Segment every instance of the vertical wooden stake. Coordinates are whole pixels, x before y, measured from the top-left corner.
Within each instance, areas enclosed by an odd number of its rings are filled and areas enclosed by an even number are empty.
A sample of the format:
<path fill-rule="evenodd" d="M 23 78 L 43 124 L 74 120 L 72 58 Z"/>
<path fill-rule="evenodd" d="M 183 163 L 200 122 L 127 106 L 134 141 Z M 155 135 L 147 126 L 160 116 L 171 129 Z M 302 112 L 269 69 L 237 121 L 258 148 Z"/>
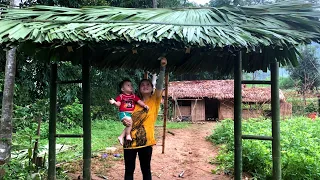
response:
<path fill-rule="evenodd" d="M 164 116 L 163 123 L 163 132 L 162 149 L 162 154 L 164 154 L 165 145 L 166 131 L 166 127 L 168 115 L 168 89 L 169 75 L 167 72 L 165 75 L 165 92 L 164 107 L 163 118 Z"/>
<path fill-rule="evenodd" d="M 144 79 L 148 79 L 148 71 L 145 71 L 144 74 Z"/>

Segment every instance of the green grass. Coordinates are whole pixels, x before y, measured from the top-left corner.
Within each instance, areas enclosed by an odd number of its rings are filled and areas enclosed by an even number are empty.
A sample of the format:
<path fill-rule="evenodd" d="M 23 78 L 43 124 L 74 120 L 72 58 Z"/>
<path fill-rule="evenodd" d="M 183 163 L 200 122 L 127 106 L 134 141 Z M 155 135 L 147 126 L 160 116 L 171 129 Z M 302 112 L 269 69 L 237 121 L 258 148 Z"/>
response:
<path fill-rule="evenodd" d="M 103 150 L 107 147 L 113 146 L 118 144 L 117 138 L 121 133 L 124 127 L 119 121 L 107 120 L 95 120 L 97 121 L 92 121 L 92 152 L 95 152 Z M 81 158 L 82 156 L 83 142 L 82 138 L 60 138 L 58 139 L 57 140 L 57 144 L 65 144 L 71 146 L 72 146 L 72 151 L 68 151 L 61 153 L 57 155 L 57 160 L 60 161 L 68 161 Z M 57 129 L 57 133 L 62 134 L 82 134 L 82 129 L 83 128 L 79 127 L 78 128 L 74 128 L 66 130 Z"/>
<path fill-rule="evenodd" d="M 305 117 L 298 117 L 281 121 L 281 150 L 282 178 L 285 180 L 289 180 L 293 179 L 300 180 L 304 179 L 309 180 L 320 179 L 320 119 L 313 121 Z M 272 179 L 272 162 L 271 143 L 270 141 L 248 140 L 243 140 L 243 171 L 251 173 L 251 175 L 258 179 Z M 212 163 L 219 163 L 219 168 L 217 169 L 227 172 L 233 172 L 233 165 L 234 157 L 233 152 L 234 148 L 233 125 L 233 120 L 224 120 L 215 129 L 212 135 L 208 139 L 212 141 L 215 144 L 220 145 L 221 149 L 218 156 Z M 271 134 L 271 124 L 270 119 L 252 119 L 247 121 L 243 121 L 243 134 L 263 135 L 270 136 Z"/>
<path fill-rule="evenodd" d="M 107 147 L 117 146 L 118 142 L 117 138 L 121 133 L 124 128 L 121 122 L 112 120 L 96 120 L 92 122 L 92 151 L 93 153 L 104 150 Z M 63 152 L 57 154 L 57 162 L 63 162 L 81 159 L 83 150 L 83 138 L 57 138 L 56 143 L 58 144 L 71 146 L 70 150 Z M 36 124 L 32 129 L 28 128 L 18 131 L 14 139 L 14 143 L 19 145 L 30 146 L 29 136 L 35 132 Z M 58 124 L 57 127 L 57 134 L 82 134 L 82 127 L 77 127 L 66 129 L 62 126 Z M 48 144 L 48 123 L 43 123 L 41 126 L 41 134 L 40 147 Z M 187 128 L 189 125 L 189 123 L 183 122 L 167 122 L 167 129 L 178 129 Z M 160 126 L 163 125 L 163 121 L 159 120 L 155 124 Z"/>
<path fill-rule="evenodd" d="M 107 147 L 118 146 L 118 142 L 117 138 L 121 133 L 124 128 L 121 122 L 112 120 L 96 120 L 92 122 L 92 153 L 98 152 L 103 150 Z M 72 146 L 69 150 L 57 154 L 57 162 L 65 162 L 70 161 L 77 160 L 82 158 L 83 146 L 83 138 L 57 138 L 56 143 L 58 144 Z M 13 139 L 14 143 L 19 145 L 30 146 L 30 138 L 30 134 L 34 134 L 36 130 L 36 124 L 31 128 L 26 128 L 17 132 Z M 76 127 L 68 129 L 64 128 L 61 125 L 57 124 L 57 134 L 82 134 L 82 127 Z M 42 123 L 41 128 L 41 133 L 40 148 L 48 144 L 48 134 L 49 130 L 48 123 Z M 167 129 L 180 129 L 189 127 L 190 124 L 186 122 L 167 122 Z M 155 124 L 159 126 L 163 125 L 163 120 L 158 120 Z M 30 147 L 33 147 L 33 142 L 32 142 Z"/>
<path fill-rule="evenodd" d="M 92 121 L 92 152 L 97 152 L 103 150 L 107 147 L 118 145 L 118 141 L 117 138 L 121 133 L 124 127 L 121 122 L 117 121 L 109 120 L 101 120 L 97 121 Z M 76 159 L 80 159 L 82 156 L 82 139 L 76 138 L 61 138 L 57 140 L 57 144 L 64 144 L 68 145 L 73 146 L 73 150 L 58 154 L 56 159 L 59 161 L 68 161 Z M 179 123 L 173 122 L 167 122 L 167 129 L 178 129 L 187 128 L 189 125 L 189 123 L 183 122 Z M 82 134 L 82 128 L 73 128 L 68 130 L 57 130 L 57 133 L 66 134 Z M 158 120 L 155 125 L 163 125 L 163 121 Z"/>

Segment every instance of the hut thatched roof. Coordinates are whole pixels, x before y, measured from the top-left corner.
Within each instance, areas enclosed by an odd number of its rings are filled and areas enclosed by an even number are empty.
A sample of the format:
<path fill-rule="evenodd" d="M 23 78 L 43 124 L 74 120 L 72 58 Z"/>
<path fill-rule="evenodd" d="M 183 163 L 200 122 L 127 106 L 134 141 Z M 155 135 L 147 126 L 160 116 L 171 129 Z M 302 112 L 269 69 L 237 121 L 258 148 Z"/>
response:
<path fill-rule="evenodd" d="M 153 70 L 158 68 L 158 56 L 166 56 L 169 61 L 168 66 L 169 71 L 182 72 L 212 70 L 217 69 L 221 72 L 228 73 L 232 71 L 238 50 L 243 50 L 243 69 L 248 71 L 259 70 L 267 70 L 270 62 L 276 59 L 282 65 L 297 64 L 296 45 L 313 41 L 320 42 L 320 23 L 318 19 L 320 14 L 315 5 L 302 3 L 298 1 L 290 1 L 282 3 L 269 5 L 246 7 L 231 7 L 209 8 L 183 9 L 134 9 L 110 7 L 89 7 L 81 9 L 45 6 L 37 6 L 25 9 L 2 9 L 0 17 L 0 45 L 20 44 L 19 48 L 29 55 L 34 55 L 35 59 L 44 60 L 64 61 L 66 60 L 78 63 L 84 58 L 91 57 L 94 65 L 103 67 L 114 68 L 123 67 Z M 84 57 L 82 53 L 90 54 Z"/>
<path fill-rule="evenodd" d="M 213 98 L 221 100 L 229 100 L 234 98 L 234 80 L 198 80 L 196 81 L 179 81 L 169 82 L 168 93 L 169 97 L 177 99 L 188 98 Z M 258 102 L 256 103 L 271 102 L 271 87 L 258 87 L 250 88 L 243 85 L 242 92 L 242 98 L 243 102 Z M 285 98 L 281 90 L 280 91 L 280 101 L 284 102 Z"/>

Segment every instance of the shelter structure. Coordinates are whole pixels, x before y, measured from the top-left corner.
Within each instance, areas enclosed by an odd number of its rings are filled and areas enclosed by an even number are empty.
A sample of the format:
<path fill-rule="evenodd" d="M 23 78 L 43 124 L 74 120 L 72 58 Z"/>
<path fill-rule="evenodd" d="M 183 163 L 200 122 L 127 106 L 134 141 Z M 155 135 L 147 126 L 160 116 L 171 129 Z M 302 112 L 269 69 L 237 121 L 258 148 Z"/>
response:
<path fill-rule="evenodd" d="M 198 80 L 196 81 L 179 81 L 169 82 L 168 89 L 168 94 L 169 98 L 172 102 L 173 119 L 176 120 L 205 121 L 216 120 L 221 120 L 230 118 L 234 118 L 234 80 Z M 242 86 L 242 103 L 244 107 L 242 110 L 242 115 L 243 119 L 260 117 L 261 116 L 270 116 L 270 109 L 264 109 L 264 106 L 270 105 L 271 101 L 271 87 L 247 87 L 244 83 Z M 292 112 L 292 108 L 291 104 L 287 103 L 281 90 L 279 90 L 280 104 L 280 113 L 281 117 L 291 116 Z"/>
<path fill-rule="evenodd" d="M 311 43 L 312 41 L 319 42 L 320 38 L 320 28 L 318 7 L 314 5 L 296 1 L 289 1 L 282 3 L 262 6 L 179 9 L 131 9 L 111 7 L 92 7 L 77 9 L 60 7 L 38 6 L 22 9 L 2 9 L 0 17 L 0 44 L 7 47 L 14 45 L 19 45 L 19 50 L 36 60 L 45 60 L 52 65 L 50 95 L 49 166 L 48 179 L 55 179 L 55 167 L 56 163 L 55 152 L 56 137 L 70 137 L 70 135 L 62 135 L 56 134 L 56 120 L 57 86 L 59 82 L 57 78 L 57 64 L 61 61 L 71 61 L 75 64 L 82 64 L 82 81 L 68 81 L 82 83 L 83 91 L 83 134 L 76 137 L 83 137 L 83 179 L 91 179 L 91 130 L 90 107 L 90 67 L 94 66 L 106 68 L 136 68 L 153 71 L 158 69 L 158 57 L 165 56 L 168 60 L 168 66 L 167 70 L 176 73 L 183 73 L 218 70 L 227 74 L 234 73 L 234 93 L 235 175 L 235 180 L 240 180 L 242 172 L 242 139 L 260 139 L 272 141 L 273 172 L 274 179 L 281 179 L 280 154 L 280 106 L 278 74 L 278 65 L 297 65 L 297 45 Z M 242 135 L 241 127 L 242 84 L 259 83 L 271 84 L 272 108 L 272 137 Z M 242 71 L 267 70 L 269 67 L 271 71 L 271 81 L 265 82 L 250 82 L 242 81 Z"/>

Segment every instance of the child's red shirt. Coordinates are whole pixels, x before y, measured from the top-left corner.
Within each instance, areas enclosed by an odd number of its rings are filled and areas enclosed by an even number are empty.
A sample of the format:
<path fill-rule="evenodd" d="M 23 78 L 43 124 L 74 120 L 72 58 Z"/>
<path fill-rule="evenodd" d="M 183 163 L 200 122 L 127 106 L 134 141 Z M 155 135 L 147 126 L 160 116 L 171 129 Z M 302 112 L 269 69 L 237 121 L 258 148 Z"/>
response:
<path fill-rule="evenodd" d="M 119 111 L 122 112 L 132 112 L 134 110 L 135 106 L 135 105 L 140 99 L 139 97 L 134 94 L 127 95 L 125 94 L 119 94 L 121 95 L 117 96 L 115 100 L 118 102 L 119 100 L 121 103 L 121 105 L 119 107 Z"/>

